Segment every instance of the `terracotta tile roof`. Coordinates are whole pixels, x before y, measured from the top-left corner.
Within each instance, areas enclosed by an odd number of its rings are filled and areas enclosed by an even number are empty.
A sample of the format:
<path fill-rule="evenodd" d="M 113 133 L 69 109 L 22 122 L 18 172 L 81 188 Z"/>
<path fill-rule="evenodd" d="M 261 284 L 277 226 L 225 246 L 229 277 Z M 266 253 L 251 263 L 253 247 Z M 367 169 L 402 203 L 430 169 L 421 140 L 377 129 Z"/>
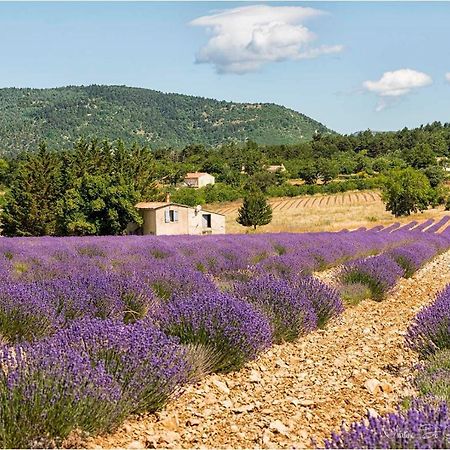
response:
<path fill-rule="evenodd" d="M 198 178 L 205 175 L 209 175 L 208 173 L 196 172 L 192 173 L 187 173 L 185 177 L 185 179 L 188 178 Z"/>
<path fill-rule="evenodd" d="M 135 207 L 138 209 L 154 209 L 167 205 L 171 204 L 170 203 L 162 202 L 140 202 L 135 205 Z"/>

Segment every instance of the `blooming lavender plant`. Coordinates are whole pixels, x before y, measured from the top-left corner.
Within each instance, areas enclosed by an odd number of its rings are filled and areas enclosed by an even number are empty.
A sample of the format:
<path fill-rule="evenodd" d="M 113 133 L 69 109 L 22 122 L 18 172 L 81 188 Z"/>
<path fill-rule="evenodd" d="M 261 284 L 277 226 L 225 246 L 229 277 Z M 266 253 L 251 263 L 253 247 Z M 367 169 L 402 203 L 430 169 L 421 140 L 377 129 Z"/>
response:
<path fill-rule="evenodd" d="M 432 304 L 423 308 L 415 317 L 412 322 L 407 331 L 406 340 L 408 346 L 423 356 L 427 356 L 432 354 L 439 350 L 450 348 L 450 284 L 443 291 L 439 293 Z"/>
<path fill-rule="evenodd" d="M 340 275 L 341 281 L 346 284 L 362 283 L 366 285 L 370 288 L 373 299 L 379 301 L 383 299 L 388 290 L 392 288 L 403 274 L 402 268 L 391 258 L 387 255 L 384 254 L 377 256 L 358 260 L 345 265 Z"/>
<path fill-rule="evenodd" d="M 132 413 L 158 410 L 185 384 L 189 381 L 192 374 L 192 370 L 187 349 L 179 344 L 177 338 L 169 337 L 146 321 L 142 321 L 127 325 L 120 321 L 92 319 L 88 319 L 71 324 L 70 328 L 55 335 L 55 339 L 63 338 L 71 343 L 72 347 L 81 349 L 88 354 L 94 366 L 103 366 L 108 374 L 119 383 L 121 390 L 121 409 Z"/>
<path fill-rule="evenodd" d="M 450 401 L 450 349 L 446 349 L 440 351 L 426 359 L 418 368 L 415 375 L 414 382 L 417 389 L 422 396 L 432 396 L 441 400 Z"/>
<path fill-rule="evenodd" d="M 315 277 L 300 277 L 293 281 L 295 287 L 300 292 L 311 302 L 317 317 L 317 326 L 320 328 L 324 327 L 330 319 L 339 315 L 344 311 L 344 306 L 341 297 L 337 291 Z"/>
<path fill-rule="evenodd" d="M 252 280 L 248 282 L 239 282 L 234 284 L 234 291 L 235 295 L 253 304 L 265 314 L 270 320 L 273 330 L 273 338 L 275 342 L 279 343 L 283 341 L 292 341 L 305 334 L 311 331 L 317 327 L 317 317 L 312 303 L 302 290 L 297 288 L 286 280 L 277 278 L 272 275 L 267 275 Z"/>
<path fill-rule="evenodd" d="M 75 349 L 67 340 L 50 338 L 39 343 L 19 345 L 12 347 L 4 346 L 0 348 L 0 445 L 4 448 L 29 448 L 38 445 L 46 447 L 62 441 L 75 427 L 91 432 L 106 431 L 121 421 L 124 416 L 119 407 L 120 393 L 120 385 L 106 372 L 102 363 L 94 366 L 87 355 Z"/>
<path fill-rule="evenodd" d="M 8 342 L 13 343 L 19 342 L 25 340 L 29 341 L 49 335 L 55 331 L 59 326 L 59 322 L 55 308 L 51 305 L 48 292 L 34 283 L 30 283 L 16 282 L 5 280 L 0 290 L 0 333 Z"/>
<path fill-rule="evenodd" d="M 404 271 L 404 277 L 409 278 L 429 260 L 435 256 L 438 253 L 439 249 L 434 246 L 424 242 L 415 242 L 413 243 L 398 247 L 388 252 L 388 255 L 394 259 L 402 268 Z"/>
<path fill-rule="evenodd" d="M 176 297 L 166 304 L 156 317 L 159 325 L 163 331 L 169 335 L 179 337 L 182 343 L 189 344 L 199 344 L 209 349 L 212 355 L 210 359 L 215 361 L 213 370 L 219 372 L 226 372 L 239 369 L 248 361 L 253 359 L 262 351 L 269 347 L 272 341 L 271 327 L 267 318 L 253 306 L 228 294 L 216 292 L 188 297 Z"/>
<path fill-rule="evenodd" d="M 339 433 L 333 433 L 330 439 L 325 440 L 324 445 L 326 449 L 343 449 L 354 448 L 360 449 L 364 448 L 369 449 L 375 448 L 388 449 L 419 449 L 450 448 L 450 416 L 446 402 L 426 402 L 419 400 L 415 400 L 410 408 L 405 411 L 399 410 L 395 413 L 377 417 L 369 416 L 365 421 L 351 424 L 347 429 L 344 425 Z"/>

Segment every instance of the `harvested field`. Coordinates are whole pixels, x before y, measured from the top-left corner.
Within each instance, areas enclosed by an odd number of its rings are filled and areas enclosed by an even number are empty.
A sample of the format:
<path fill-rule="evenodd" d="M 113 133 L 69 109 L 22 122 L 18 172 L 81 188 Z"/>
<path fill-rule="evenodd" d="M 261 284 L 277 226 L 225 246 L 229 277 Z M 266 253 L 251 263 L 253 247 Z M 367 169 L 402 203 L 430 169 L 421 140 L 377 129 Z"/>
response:
<path fill-rule="evenodd" d="M 287 198 L 270 199 L 270 203 L 273 209 L 273 219 L 270 224 L 258 228 L 258 232 L 297 232 L 320 231 L 337 231 L 343 229 L 356 229 L 360 227 L 372 228 L 377 225 L 382 225 L 386 226 L 397 220 L 391 213 L 387 212 L 378 192 L 374 191 L 354 191 L 323 196 L 322 195 Z M 237 212 L 240 205 L 240 201 L 227 204 L 209 205 L 204 208 L 209 209 L 226 215 L 227 233 L 247 233 L 248 229 L 236 223 Z M 438 208 L 415 214 L 409 217 L 398 219 L 402 224 L 415 220 L 422 222 L 431 218 L 438 219 L 445 215 L 443 208 Z"/>
<path fill-rule="evenodd" d="M 450 250 L 420 269 L 412 278 L 401 280 L 393 292 L 382 303 L 366 300 L 355 307 L 347 309 L 341 317 L 325 329 L 314 332 L 296 342 L 275 346 L 242 370 L 234 374 L 209 376 L 195 386 L 190 386 L 181 398 L 167 406 L 161 413 L 127 421 L 114 435 L 93 439 L 87 443 L 92 448 L 128 447 L 205 448 L 274 448 L 311 447 L 311 437 L 321 441 L 340 426 L 342 420 L 349 422 L 361 419 L 370 407 L 372 412 L 381 413 L 392 410 L 399 399 L 412 391 L 407 383 L 411 367 L 418 356 L 404 347 L 404 334 L 407 326 L 418 309 L 432 300 L 433 296 L 447 284 L 450 277 Z"/>

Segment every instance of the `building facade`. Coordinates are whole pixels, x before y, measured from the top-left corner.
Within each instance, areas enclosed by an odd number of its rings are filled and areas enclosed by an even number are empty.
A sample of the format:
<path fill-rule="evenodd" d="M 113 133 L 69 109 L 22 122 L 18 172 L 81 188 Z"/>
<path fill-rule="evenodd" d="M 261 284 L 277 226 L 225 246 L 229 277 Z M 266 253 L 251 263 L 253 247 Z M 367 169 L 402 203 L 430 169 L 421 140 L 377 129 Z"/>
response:
<path fill-rule="evenodd" d="M 201 207 L 188 207 L 190 206 L 174 203 L 170 202 L 143 202 L 136 205 L 143 219 L 143 224 L 140 228 L 133 231 L 134 233 L 148 235 L 181 235 L 185 234 L 192 235 L 221 234 L 225 234 L 225 216 L 221 214 L 203 210 Z"/>
<path fill-rule="evenodd" d="M 207 173 L 197 172 L 193 172 L 195 173 L 187 173 L 184 179 L 184 182 L 188 187 L 199 188 L 203 187 L 210 184 L 215 184 L 215 177 Z"/>

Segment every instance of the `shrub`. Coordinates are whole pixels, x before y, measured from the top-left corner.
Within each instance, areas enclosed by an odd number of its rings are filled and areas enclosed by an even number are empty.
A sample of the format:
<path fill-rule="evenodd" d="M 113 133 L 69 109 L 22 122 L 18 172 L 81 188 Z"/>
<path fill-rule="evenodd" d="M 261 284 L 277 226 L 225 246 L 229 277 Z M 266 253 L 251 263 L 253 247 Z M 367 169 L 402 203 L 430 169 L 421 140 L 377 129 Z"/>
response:
<path fill-rule="evenodd" d="M 361 259 L 348 263 L 343 269 L 340 275 L 341 281 L 346 284 L 363 284 L 369 287 L 373 299 L 379 301 L 383 299 L 388 290 L 392 288 L 403 274 L 403 270 L 393 259 L 383 254 L 378 256 Z"/>
<path fill-rule="evenodd" d="M 339 287 L 339 291 L 342 299 L 345 304 L 354 305 L 358 304 L 365 299 L 370 298 L 371 294 L 370 288 L 366 285 L 362 283 L 355 283 L 353 284 L 349 284 L 343 285 Z"/>
<path fill-rule="evenodd" d="M 49 301 L 50 297 L 46 290 L 42 289 L 36 283 L 27 283 L 19 282 L 5 281 L 0 292 L 0 333 L 8 342 L 13 343 L 24 341 L 30 341 L 50 335 L 58 328 L 58 323 L 56 310 Z"/>
<path fill-rule="evenodd" d="M 415 242 L 417 243 L 408 244 L 404 246 L 393 249 L 388 254 L 401 266 L 404 271 L 404 277 L 409 278 L 429 260 L 437 253 L 436 248 L 428 243 L 422 242 Z"/>
<path fill-rule="evenodd" d="M 103 365 L 93 366 L 88 356 L 73 348 L 67 340 L 51 338 L 33 345 L 29 344 L 13 347 L 1 347 L 0 352 L 1 363 L 0 380 L 0 445 L 4 448 L 26 448 L 40 446 L 48 447 L 62 441 L 75 427 L 90 432 L 106 431 L 123 417 L 117 405 L 120 398 L 120 387 L 111 376 L 107 374 Z"/>
<path fill-rule="evenodd" d="M 148 323 L 140 322 L 125 326 L 121 321 L 90 319 L 85 319 L 73 324 L 68 330 L 60 333 L 73 345 L 86 352 L 95 366 L 100 365 L 104 366 L 107 373 L 117 381 L 121 389 L 121 409 L 130 413 L 159 410 L 169 398 L 179 390 L 181 386 L 189 381 L 192 371 L 186 349 L 179 345 L 178 340 L 165 334 Z"/>
<path fill-rule="evenodd" d="M 450 401 L 450 350 L 442 350 L 431 356 L 419 368 L 414 380 L 415 386 L 422 395 L 427 396 L 431 395 L 432 396 L 446 401 Z"/>
<path fill-rule="evenodd" d="M 178 336 L 183 344 L 200 344 L 209 349 L 215 362 L 213 370 L 219 372 L 226 372 L 239 369 L 248 361 L 253 359 L 262 351 L 269 347 L 272 341 L 271 327 L 267 318 L 250 304 L 224 293 L 212 292 L 186 297 L 176 297 L 166 304 L 156 317 L 162 330 L 169 335 Z"/>
<path fill-rule="evenodd" d="M 238 296 L 253 304 L 265 314 L 269 319 L 272 325 L 274 341 L 278 343 L 285 341 L 292 341 L 296 339 L 300 336 L 311 331 L 317 327 L 317 316 L 314 310 L 313 305 L 309 298 L 299 289 L 286 280 L 280 279 L 271 275 L 267 275 L 247 282 L 239 283 L 235 283 L 234 288 L 234 293 Z"/>
<path fill-rule="evenodd" d="M 343 426 L 340 433 L 333 433 L 330 439 L 324 442 L 325 448 L 332 449 L 361 448 L 405 449 L 414 448 L 448 448 L 450 444 L 450 418 L 446 403 L 428 403 L 416 400 L 408 410 L 404 411 L 399 410 L 395 413 L 391 413 L 385 416 L 375 417 L 368 417 L 364 422 L 354 423 L 347 429 Z"/>
<path fill-rule="evenodd" d="M 416 351 L 423 356 L 427 356 L 432 354 L 439 350 L 450 348 L 450 285 L 448 285 L 436 298 L 432 304 L 423 308 L 416 316 L 407 331 L 406 337 L 406 341 L 410 348 Z"/>
<path fill-rule="evenodd" d="M 310 277 L 299 278 L 295 281 L 296 289 L 310 301 L 317 317 L 317 324 L 319 328 L 324 327 L 329 320 L 334 317 L 339 315 L 345 310 L 341 299 L 337 291 L 316 278 L 309 276 Z"/>

